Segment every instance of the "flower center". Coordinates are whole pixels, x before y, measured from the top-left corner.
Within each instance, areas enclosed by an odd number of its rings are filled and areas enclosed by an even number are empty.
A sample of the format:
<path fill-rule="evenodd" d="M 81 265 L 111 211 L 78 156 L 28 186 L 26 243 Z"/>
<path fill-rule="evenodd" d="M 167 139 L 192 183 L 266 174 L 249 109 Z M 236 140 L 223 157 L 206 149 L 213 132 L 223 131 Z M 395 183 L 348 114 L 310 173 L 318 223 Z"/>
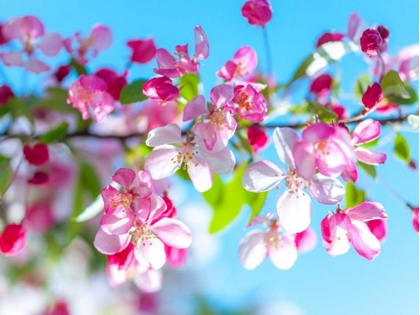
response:
<path fill-rule="evenodd" d="M 119 206 L 123 206 L 125 212 L 129 207 L 133 199 L 133 197 L 131 193 L 127 191 L 126 191 L 122 193 L 116 193 L 114 197 L 110 202 L 111 203 L 111 207 L 112 209 L 116 209 Z"/>
<path fill-rule="evenodd" d="M 285 183 L 288 188 L 292 190 L 302 189 L 305 188 L 305 180 L 297 173 L 295 169 L 289 168 L 288 170 L 288 174 L 286 178 L 286 183 Z"/>
<path fill-rule="evenodd" d="M 228 124 L 225 112 L 222 110 L 217 110 L 210 114 L 209 118 L 213 127 L 219 130 L 222 129 L 224 129 Z"/>
<path fill-rule="evenodd" d="M 132 244 L 135 246 L 136 250 L 140 244 L 144 246 L 149 245 L 153 245 L 153 240 L 158 238 L 157 237 L 150 229 L 148 224 L 144 224 L 140 226 L 138 226 L 133 230 L 128 233 L 131 235 L 131 240 Z"/>
<path fill-rule="evenodd" d="M 318 154 L 327 155 L 331 154 L 330 153 L 329 148 L 329 140 L 322 140 L 315 145 L 315 149 L 317 150 Z"/>
<path fill-rule="evenodd" d="M 189 167 L 193 167 L 192 166 L 196 167 L 198 166 L 198 162 L 197 161 L 196 156 L 199 152 L 195 149 L 195 143 L 189 138 L 188 137 L 181 151 L 179 151 L 175 157 L 171 158 L 172 162 L 177 164 L 178 169 L 182 169 L 185 170 Z"/>

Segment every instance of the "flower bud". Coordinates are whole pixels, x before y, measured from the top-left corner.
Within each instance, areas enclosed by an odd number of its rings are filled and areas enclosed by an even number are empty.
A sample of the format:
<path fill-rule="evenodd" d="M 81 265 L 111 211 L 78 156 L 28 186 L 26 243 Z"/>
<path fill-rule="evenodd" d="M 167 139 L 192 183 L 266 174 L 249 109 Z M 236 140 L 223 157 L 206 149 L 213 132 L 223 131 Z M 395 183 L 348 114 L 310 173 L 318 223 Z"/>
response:
<path fill-rule="evenodd" d="M 380 103 L 383 98 L 383 94 L 381 86 L 377 83 L 375 82 L 372 86 L 368 86 L 367 90 L 365 92 L 362 97 L 362 102 L 366 109 L 371 109 L 377 105 L 379 103 Z"/>
<path fill-rule="evenodd" d="M 257 25 L 263 27 L 270 21 L 272 17 L 272 13 L 271 4 L 266 0 L 248 0 L 242 8 L 242 15 L 247 18 L 250 25 Z"/>
<path fill-rule="evenodd" d="M 376 56 L 382 51 L 382 47 L 384 43 L 384 41 L 379 31 L 374 29 L 366 29 L 363 33 L 360 39 L 361 50 L 366 53 L 369 57 Z"/>

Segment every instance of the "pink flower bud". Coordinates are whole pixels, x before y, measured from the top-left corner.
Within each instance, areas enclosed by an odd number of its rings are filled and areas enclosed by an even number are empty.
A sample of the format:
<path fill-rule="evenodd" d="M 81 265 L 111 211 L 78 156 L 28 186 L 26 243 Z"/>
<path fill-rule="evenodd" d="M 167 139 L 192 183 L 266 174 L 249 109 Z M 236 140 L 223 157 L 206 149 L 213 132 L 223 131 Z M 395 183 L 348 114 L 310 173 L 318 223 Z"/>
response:
<path fill-rule="evenodd" d="M 377 219 L 375 220 L 367 221 L 366 223 L 371 232 L 374 234 L 379 241 L 383 241 L 385 239 L 387 232 L 387 227 L 386 222 L 385 220 Z"/>
<path fill-rule="evenodd" d="M 389 31 L 386 27 L 382 26 L 378 26 L 377 29 L 377 30 L 381 36 L 384 42 L 387 42 L 389 38 Z"/>
<path fill-rule="evenodd" d="M 10 98 L 14 97 L 15 96 L 13 92 L 10 87 L 6 85 L 2 85 L 1 87 L 0 85 L 0 105 L 6 105 Z"/>
<path fill-rule="evenodd" d="M 372 86 L 368 86 L 367 90 L 365 92 L 362 97 L 362 102 L 366 109 L 371 109 L 381 102 L 383 98 L 383 94 L 381 86 L 377 83 L 375 82 Z"/>
<path fill-rule="evenodd" d="M 260 127 L 256 126 L 250 126 L 247 131 L 248 141 L 249 141 L 254 152 L 256 153 L 265 147 L 268 141 L 268 138 L 264 129 Z"/>
<path fill-rule="evenodd" d="M 143 89 L 143 93 L 151 99 L 157 101 L 162 102 L 175 101 L 179 96 L 179 90 L 176 86 L 172 85 L 172 80 L 164 76 L 162 77 L 153 78 L 144 84 Z"/>
<path fill-rule="evenodd" d="M 152 38 L 144 40 L 137 39 L 139 40 L 130 40 L 127 42 L 127 46 L 132 50 L 132 54 L 130 59 L 131 61 L 132 62 L 141 64 L 145 64 L 151 61 L 155 55 L 156 51 L 154 40 Z"/>
<path fill-rule="evenodd" d="M 6 256 L 10 256 L 18 254 L 23 248 L 25 244 L 26 238 L 26 232 L 22 225 L 18 224 L 8 224 L 0 236 L 0 251 Z"/>
<path fill-rule="evenodd" d="M 59 67 L 58 67 L 54 74 L 53 75 L 57 81 L 57 82 L 61 82 L 67 77 L 71 70 L 71 66 L 69 65 L 63 65 Z"/>
<path fill-rule="evenodd" d="M 328 74 L 323 74 L 315 79 L 311 84 L 310 87 L 310 92 L 314 93 L 315 95 L 320 96 L 327 94 L 331 88 L 332 82 L 332 77 Z"/>
<path fill-rule="evenodd" d="M 335 33 L 325 32 L 327 33 L 322 34 L 318 40 L 316 44 L 316 48 L 317 48 L 328 42 L 334 42 L 341 41 L 344 36 L 343 34 L 337 32 Z"/>
<path fill-rule="evenodd" d="M 412 223 L 415 231 L 418 233 L 419 233 L 419 207 L 416 207 L 412 209 L 413 211 Z"/>
<path fill-rule="evenodd" d="M 39 171 L 35 172 L 32 178 L 28 180 L 28 183 L 36 185 L 41 185 L 47 183 L 49 180 L 49 175 L 46 173 L 42 171 Z"/>
<path fill-rule="evenodd" d="M 270 2 L 266 0 L 248 0 L 242 8 L 242 15 L 247 18 L 250 25 L 256 25 L 264 27 L 266 23 L 270 21 L 272 17 L 272 10 Z"/>
<path fill-rule="evenodd" d="M 372 29 L 366 29 L 363 33 L 360 39 L 360 43 L 362 51 L 366 53 L 370 57 L 378 55 L 382 50 L 382 48 L 384 41 L 381 35 L 378 30 Z"/>
<path fill-rule="evenodd" d="M 4 36 L 2 31 L 3 27 L 2 23 L 1 25 L 0 23 L 0 46 L 6 44 L 9 40 Z"/>
<path fill-rule="evenodd" d="M 26 160 L 31 164 L 36 166 L 40 166 L 43 165 L 48 162 L 49 158 L 48 146 L 43 143 L 37 143 L 35 146 L 31 147 L 27 145 L 24 146 L 23 151 Z"/>

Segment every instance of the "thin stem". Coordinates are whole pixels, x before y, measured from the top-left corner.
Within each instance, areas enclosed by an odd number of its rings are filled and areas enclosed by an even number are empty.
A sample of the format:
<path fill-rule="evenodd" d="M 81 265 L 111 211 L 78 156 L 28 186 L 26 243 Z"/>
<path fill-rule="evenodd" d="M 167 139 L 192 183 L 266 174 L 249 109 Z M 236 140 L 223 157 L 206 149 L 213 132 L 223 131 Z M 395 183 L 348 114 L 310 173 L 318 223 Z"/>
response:
<path fill-rule="evenodd" d="M 23 161 L 23 159 L 21 159 L 18 164 L 12 175 L 12 176 L 10 180 L 5 188 L 3 192 L 0 196 L 0 205 L 3 201 L 3 199 L 6 193 L 12 184 L 14 180 L 15 179 L 19 169 Z"/>
<path fill-rule="evenodd" d="M 272 65 L 272 61 L 271 52 L 268 35 L 267 29 L 264 26 L 263 28 L 262 27 L 263 31 L 264 44 L 266 56 L 266 67 L 267 67 L 266 71 L 269 76 L 271 76 L 273 72 Z"/>

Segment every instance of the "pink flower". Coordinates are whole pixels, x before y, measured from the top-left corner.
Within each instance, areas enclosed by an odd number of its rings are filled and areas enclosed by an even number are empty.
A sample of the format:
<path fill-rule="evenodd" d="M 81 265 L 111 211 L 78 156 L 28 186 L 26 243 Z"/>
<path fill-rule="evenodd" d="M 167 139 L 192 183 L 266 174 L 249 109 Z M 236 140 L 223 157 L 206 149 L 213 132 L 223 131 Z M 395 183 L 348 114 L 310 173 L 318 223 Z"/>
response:
<path fill-rule="evenodd" d="M 159 77 L 153 78 L 145 83 L 143 87 L 143 92 L 146 96 L 155 101 L 160 102 L 163 106 L 167 102 L 171 101 L 175 101 L 179 96 L 179 89 L 172 84 L 172 80 L 167 77 L 163 76 L 164 77 Z"/>
<path fill-rule="evenodd" d="M 131 40 L 127 41 L 127 46 L 132 50 L 132 54 L 130 58 L 130 61 L 135 63 L 144 64 L 145 64 L 151 61 L 155 55 L 156 51 L 155 43 L 154 42 L 153 38 L 148 38 L 150 39 L 140 40 L 141 39 Z"/>
<path fill-rule="evenodd" d="M 383 39 L 378 31 L 379 30 L 371 29 L 366 29 L 363 33 L 360 39 L 360 43 L 362 51 L 366 53 L 369 57 L 372 57 L 378 55 L 383 49 L 384 40 Z"/>
<path fill-rule="evenodd" d="M 385 239 L 387 232 L 387 225 L 385 220 L 377 219 L 373 220 L 371 220 L 366 222 L 367 225 L 370 231 L 374 234 L 377 239 L 381 242 Z"/>
<path fill-rule="evenodd" d="M 102 122 L 108 114 L 112 112 L 114 108 L 114 98 L 106 91 L 108 87 L 104 80 L 94 75 L 81 75 L 70 87 L 68 93 L 67 102 L 68 104 L 72 103 L 72 106 L 80 111 L 84 120 L 90 118 L 89 105 L 92 106 L 94 118 L 97 123 Z"/>
<path fill-rule="evenodd" d="M 419 207 L 416 207 L 412 209 L 413 213 L 412 218 L 412 222 L 414 230 L 418 233 L 419 233 Z"/>
<path fill-rule="evenodd" d="M 297 142 L 293 148 L 293 156 L 296 163 L 296 169 L 299 174 L 305 178 L 310 179 L 314 176 L 315 169 L 318 169 L 319 173 L 323 175 L 335 177 L 340 175 L 346 170 L 349 163 L 357 161 L 351 142 L 350 135 L 346 129 L 339 126 L 332 126 L 322 122 L 318 122 L 306 128 L 302 134 L 302 139 Z"/>
<path fill-rule="evenodd" d="M 106 91 L 113 97 L 115 101 L 119 101 L 120 95 L 123 88 L 127 85 L 127 81 L 126 77 L 128 73 L 124 72 L 121 76 L 118 76 L 117 73 L 110 69 L 106 68 L 102 68 L 95 73 L 95 77 L 96 76 L 104 80 L 108 87 Z"/>
<path fill-rule="evenodd" d="M 9 40 L 19 40 L 23 46 L 22 52 L 10 52 L 0 53 L 0 57 L 6 66 L 24 66 L 29 71 L 37 74 L 50 70 L 49 66 L 35 57 L 34 53 L 37 49 L 47 56 L 54 56 L 58 54 L 61 49 L 62 43 L 61 36 L 57 33 L 44 33 L 44 27 L 41 21 L 34 16 L 25 16 L 21 18 L 13 18 L 4 24 L 1 30 L 5 39 Z M 23 61 L 25 57 L 27 61 Z"/>
<path fill-rule="evenodd" d="M 333 33 L 327 32 L 323 34 L 322 34 L 318 40 L 316 44 L 316 48 L 317 48 L 328 42 L 335 42 L 340 41 L 343 39 L 344 35 L 340 33 L 337 32 Z"/>
<path fill-rule="evenodd" d="M 53 208 L 49 201 L 39 201 L 30 205 L 27 210 L 24 221 L 24 225 L 28 230 L 32 230 L 42 232 L 40 233 L 45 233 L 51 229 L 55 223 L 55 219 L 53 213 Z"/>
<path fill-rule="evenodd" d="M 362 97 L 362 102 L 366 109 L 370 110 L 380 103 L 382 101 L 383 97 L 383 92 L 381 87 L 380 84 L 375 82 L 375 83 L 367 88 Z"/>
<path fill-rule="evenodd" d="M 216 74 L 221 78 L 227 81 L 230 81 L 236 78 L 243 77 L 252 73 L 256 68 L 258 62 L 257 55 L 254 49 L 248 46 L 243 46 L 235 53 L 233 59 L 227 62 Z"/>
<path fill-rule="evenodd" d="M 263 95 L 255 90 L 252 85 L 237 85 L 234 89 L 234 97 L 232 103 L 239 117 L 255 123 L 258 123 L 263 121 L 267 112 L 267 105 Z"/>
<path fill-rule="evenodd" d="M 5 105 L 8 103 L 9 99 L 15 96 L 13 92 L 9 86 L 7 85 L 4 85 L 0 86 L 0 105 Z"/>
<path fill-rule="evenodd" d="M 293 236 L 284 231 L 279 232 L 281 227 L 278 219 L 271 219 L 272 214 L 270 213 L 266 215 L 257 217 L 248 225 L 248 227 L 261 224 L 269 230 L 263 231 L 255 230 L 248 232 L 240 242 L 239 247 L 239 259 L 244 268 L 251 270 L 259 266 L 267 256 L 277 268 L 284 270 L 290 269 L 294 264 L 298 256 L 297 248 L 294 242 Z"/>
<path fill-rule="evenodd" d="M 322 96 L 326 94 L 330 91 L 333 79 L 332 78 L 329 74 L 323 74 L 315 79 L 311 84 L 310 87 L 310 92 L 315 94 L 317 97 Z"/>
<path fill-rule="evenodd" d="M 284 229 L 290 233 L 296 233 L 301 232 L 307 228 L 311 222 L 312 210 L 311 198 L 302 189 L 308 189 L 312 196 L 319 202 L 325 204 L 335 204 L 341 201 L 345 191 L 343 186 L 337 179 L 326 177 L 320 174 L 316 174 L 311 180 L 307 180 L 300 175 L 296 170 L 296 161 L 291 152 L 299 140 L 295 132 L 289 128 L 276 128 L 273 135 L 275 147 L 278 155 L 281 161 L 288 165 L 288 171 L 284 172 L 271 162 L 266 160 L 259 161 L 250 165 L 245 172 L 242 181 L 244 188 L 249 191 L 256 192 L 261 192 L 270 190 L 275 187 L 284 179 L 287 189 L 282 195 L 277 203 L 277 213 Z"/>
<path fill-rule="evenodd" d="M 26 242 L 26 232 L 24 227 L 20 224 L 12 224 L 7 225 L 3 231 L 0 235 L 0 251 L 6 256 L 12 256 L 18 254 L 23 248 Z"/>
<path fill-rule="evenodd" d="M 264 128 L 256 126 L 250 126 L 247 130 L 247 136 L 253 150 L 256 153 L 265 147 L 268 141 L 268 138 Z"/>
<path fill-rule="evenodd" d="M 242 10 L 242 15 L 247 18 L 250 25 L 257 25 L 263 27 L 271 20 L 272 16 L 272 8 L 270 2 L 266 0 L 249 0 L 243 5 Z"/>
<path fill-rule="evenodd" d="M 210 92 L 210 99 L 212 103 L 207 106 L 204 96 L 200 95 L 196 97 L 187 104 L 184 110 L 183 117 L 183 121 L 188 121 L 201 117 L 204 121 L 196 123 L 193 129 L 195 135 L 203 139 L 207 150 L 217 152 L 225 148 L 229 139 L 234 135 L 237 125 L 232 108 L 227 104 L 234 98 L 234 90 L 232 86 L 226 84 L 222 84 L 214 87 Z"/>
<path fill-rule="evenodd" d="M 73 49 L 73 38 L 71 37 L 64 40 L 64 46 L 68 53 L 72 54 L 76 52 L 76 59 L 80 64 L 85 65 L 88 61 L 87 56 L 89 53 L 92 57 L 96 57 L 99 51 L 105 50 L 111 46 L 113 38 L 111 30 L 107 27 L 99 24 L 95 24 L 92 29 L 90 35 L 86 38 L 81 37 L 80 33 L 78 31 L 74 36 L 77 43 L 77 47 Z"/>
<path fill-rule="evenodd" d="M 341 255 L 347 252 L 352 244 L 356 252 L 363 257 L 369 260 L 373 260 L 380 252 L 380 243 L 376 236 L 369 229 L 366 222 L 373 220 L 384 220 L 388 217 L 382 205 L 375 202 L 364 202 L 356 207 L 340 210 L 336 213 L 327 215 L 321 222 L 321 229 L 324 247 L 331 256 Z"/>
<path fill-rule="evenodd" d="M 188 44 L 182 46 L 180 45 L 176 46 L 175 50 L 178 60 L 177 60 L 165 49 L 157 49 L 155 56 L 158 64 L 158 69 L 154 68 L 155 73 L 171 78 L 177 78 L 182 76 L 186 73 L 198 73 L 198 64 L 197 59 L 203 60 L 208 58 L 209 54 L 209 43 L 206 35 L 201 27 L 202 26 L 195 26 L 195 53 L 192 59 L 189 57 L 188 50 Z"/>
<path fill-rule="evenodd" d="M 166 178 L 172 175 L 179 169 L 187 170 L 195 188 L 199 191 L 203 192 L 211 188 L 213 179 L 213 172 L 220 174 L 226 174 L 231 173 L 235 164 L 235 159 L 231 151 L 226 147 L 217 152 L 211 152 L 204 148 L 204 145 L 200 139 L 188 134 L 184 140 L 181 134 L 181 130 L 179 126 L 175 124 L 171 124 L 153 130 L 148 134 L 147 145 L 154 148 L 148 157 L 145 162 L 145 168 L 150 174 L 153 179 L 158 180 Z"/>
<path fill-rule="evenodd" d="M 41 166 L 47 163 L 49 159 L 49 154 L 47 145 L 43 143 L 38 143 L 31 147 L 29 145 L 25 145 L 23 149 L 23 152 L 25 156 L 25 159 L 31 164 L 37 166 Z"/>

